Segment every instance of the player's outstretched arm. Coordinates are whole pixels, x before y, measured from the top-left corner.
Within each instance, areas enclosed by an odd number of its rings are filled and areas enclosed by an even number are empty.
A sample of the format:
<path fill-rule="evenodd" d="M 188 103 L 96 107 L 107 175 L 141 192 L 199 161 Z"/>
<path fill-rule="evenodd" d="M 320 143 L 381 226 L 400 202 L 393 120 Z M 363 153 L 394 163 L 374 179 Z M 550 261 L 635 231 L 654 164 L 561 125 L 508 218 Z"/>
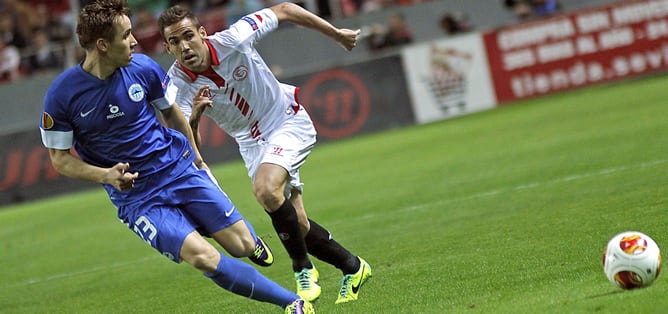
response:
<path fill-rule="evenodd" d="M 127 190 L 132 188 L 134 184 L 134 180 L 138 177 L 138 173 L 132 173 L 126 172 L 129 167 L 128 163 L 118 163 L 110 168 L 103 168 L 91 165 L 72 155 L 69 150 L 49 149 L 50 158 L 53 166 L 56 171 L 61 174 L 68 177 L 100 183 L 112 185 L 118 190 Z"/>
<path fill-rule="evenodd" d="M 357 45 L 357 41 L 360 31 L 359 29 L 355 30 L 335 27 L 330 23 L 309 11 L 291 2 L 283 2 L 269 8 L 277 15 L 279 22 L 285 21 L 308 28 L 315 30 L 335 40 L 340 46 L 349 51 L 353 49 Z"/>

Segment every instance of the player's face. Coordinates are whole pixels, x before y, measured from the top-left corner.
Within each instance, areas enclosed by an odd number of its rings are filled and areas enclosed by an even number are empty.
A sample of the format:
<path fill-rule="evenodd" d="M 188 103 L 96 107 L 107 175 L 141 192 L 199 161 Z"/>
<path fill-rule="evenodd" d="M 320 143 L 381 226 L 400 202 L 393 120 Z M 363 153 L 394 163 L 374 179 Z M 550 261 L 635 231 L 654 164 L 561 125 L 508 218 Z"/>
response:
<path fill-rule="evenodd" d="M 107 56 L 113 63 L 119 66 L 125 66 L 129 65 L 132 59 L 132 53 L 137 42 L 131 32 L 131 22 L 128 16 L 122 16 L 117 18 L 114 24 L 115 36 L 113 40 L 108 43 Z"/>
<path fill-rule="evenodd" d="M 171 54 L 182 64 L 190 70 L 197 73 L 202 72 L 209 68 L 210 64 L 210 54 L 207 46 L 205 42 L 206 32 L 203 27 L 196 28 L 190 19 L 187 18 L 164 28 L 164 33 L 166 50 Z"/>

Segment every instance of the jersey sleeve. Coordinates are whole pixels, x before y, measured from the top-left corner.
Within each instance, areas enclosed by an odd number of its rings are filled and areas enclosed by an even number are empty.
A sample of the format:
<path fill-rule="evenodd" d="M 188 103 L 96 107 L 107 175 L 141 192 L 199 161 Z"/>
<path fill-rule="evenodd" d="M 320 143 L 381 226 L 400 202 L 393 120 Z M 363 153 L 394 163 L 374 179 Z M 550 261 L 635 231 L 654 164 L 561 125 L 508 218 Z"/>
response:
<path fill-rule="evenodd" d="M 160 65 L 149 57 L 144 55 L 136 55 L 142 59 L 142 63 L 144 66 L 144 74 L 146 78 L 146 86 L 148 90 L 148 100 L 156 109 L 163 110 L 168 108 L 172 105 L 164 98 L 164 88 L 167 78 L 165 72 Z"/>
<path fill-rule="evenodd" d="M 73 130 L 63 103 L 62 97 L 59 97 L 60 94 L 57 89 L 50 89 L 46 94 L 43 108 L 42 117 L 40 123 L 40 132 L 43 145 L 47 148 L 65 150 L 70 149 L 73 144 Z"/>
<path fill-rule="evenodd" d="M 164 83 L 165 89 L 165 99 L 168 104 L 174 104 L 178 105 L 187 120 L 189 120 L 192 113 L 192 100 L 194 96 L 192 89 L 185 81 L 176 74 L 174 69 L 170 69 Z"/>
<path fill-rule="evenodd" d="M 246 15 L 231 25 L 228 29 L 215 33 L 212 37 L 217 40 L 221 41 L 222 45 L 235 48 L 240 51 L 246 52 L 252 49 L 259 40 L 267 34 L 277 29 L 279 23 L 278 18 L 274 12 L 270 8 L 266 8 Z"/>

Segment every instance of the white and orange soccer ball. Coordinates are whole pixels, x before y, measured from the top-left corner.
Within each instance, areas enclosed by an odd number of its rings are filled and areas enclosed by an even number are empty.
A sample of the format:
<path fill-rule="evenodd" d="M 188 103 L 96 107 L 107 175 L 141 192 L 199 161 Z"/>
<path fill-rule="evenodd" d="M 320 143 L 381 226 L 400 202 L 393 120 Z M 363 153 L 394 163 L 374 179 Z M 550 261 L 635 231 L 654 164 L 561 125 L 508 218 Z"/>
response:
<path fill-rule="evenodd" d="M 659 275 L 662 265 L 662 259 L 659 247 L 654 240 L 645 234 L 635 231 L 627 231 L 616 235 L 609 241 L 603 255 L 603 265 L 604 271 L 609 281 L 623 289 L 632 289 L 649 286 Z"/>

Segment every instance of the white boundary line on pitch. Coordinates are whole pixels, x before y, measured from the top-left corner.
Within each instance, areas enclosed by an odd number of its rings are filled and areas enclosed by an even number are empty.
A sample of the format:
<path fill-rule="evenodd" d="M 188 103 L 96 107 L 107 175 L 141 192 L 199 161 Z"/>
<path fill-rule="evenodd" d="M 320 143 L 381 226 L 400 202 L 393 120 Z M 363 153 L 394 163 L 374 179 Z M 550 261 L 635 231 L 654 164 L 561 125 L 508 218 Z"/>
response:
<path fill-rule="evenodd" d="M 660 159 L 652 161 L 645 162 L 629 166 L 622 166 L 600 169 L 602 170 L 569 175 L 546 181 L 540 182 L 532 182 L 504 188 L 500 188 L 472 194 L 467 196 L 458 197 L 445 199 L 434 202 L 410 206 L 399 209 L 398 212 L 405 212 L 419 210 L 431 206 L 454 202 L 473 200 L 485 197 L 494 196 L 503 193 L 525 190 L 553 184 L 557 184 L 589 178 L 617 173 L 630 170 L 648 168 L 667 163 L 668 159 Z M 372 218 L 376 215 L 366 215 L 359 218 Z"/>
<path fill-rule="evenodd" d="M 519 191 L 548 185 L 561 183 L 617 173 L 630 170 L 648 168 L 666 163 L 668 159 L 661 159 L 629 166 L 622 166 L 602 169 L 597 171 L 569 175 L 546 181 L 540 182 L 534 182 L 513 186 L 506 188 L 500 188 L 472 194 L 467 196 L 452 198 L 424 204 L 415 205 L 399 209 L 398 212 L 413 211 L 440 204 L 461 201 L 473 200 L 484 197 L 493 196 L 506 192 Z M 30 285 L 65 278 L 77 276 L 110 269 L 122 267 L 150 260 L 157 259 L 159 255 L 139 259 L 135 261 L 120 262 L 79 271 L 75 272 L 62 273 L 49 276 L 42 278 L 36 278 L 25 281 L 7 285 L 0 285 L 0 289 L 3 289 Z M 358 219 L 371 219 L 378 216 L 374 214 L 360 216 Z M 345 222 L 345 220 L 330 222 L 330 224 L 336 224 Z"/>
<path fill-rule="evenodd" d="M 101 266 L 86 269 L 74 272 L 70 272 L 57 274 L 41 278 L 37 278 L 26 280 L 24 281 L 6 285 L 0 285 L 0 289 L 14 288 L 16 287 L 27 286 L 44 282 L 83 275 L 100 271 L 104 271 L 115 268 L 126 267 L 124 266 L 132 265 L 150 260 L 156 259 L 161 256 L 151 256 L 132 261 L 119 262 Z"/>

